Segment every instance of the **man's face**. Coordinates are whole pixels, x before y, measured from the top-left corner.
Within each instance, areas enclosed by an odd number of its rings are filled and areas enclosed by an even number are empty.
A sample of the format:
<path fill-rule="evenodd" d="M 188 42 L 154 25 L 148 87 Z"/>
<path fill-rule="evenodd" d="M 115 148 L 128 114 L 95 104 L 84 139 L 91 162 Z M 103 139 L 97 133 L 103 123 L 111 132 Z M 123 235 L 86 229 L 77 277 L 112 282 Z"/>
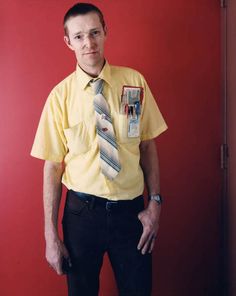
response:
<path fill-rule="evenodd" d="M 90 13 L 76 16 L 69 19 L 66 24 L 67 28 L 68 36 L 65 36 L 64 39 L 69 48 L 74 51 L 78 62 L 81 68 L 88 73 L 98 75 L 103 65 L 104 61 L 104 44 L 106 37 L 106 33 L 101 24 L 99 17 L 97 13 L 92 12 Z"/>

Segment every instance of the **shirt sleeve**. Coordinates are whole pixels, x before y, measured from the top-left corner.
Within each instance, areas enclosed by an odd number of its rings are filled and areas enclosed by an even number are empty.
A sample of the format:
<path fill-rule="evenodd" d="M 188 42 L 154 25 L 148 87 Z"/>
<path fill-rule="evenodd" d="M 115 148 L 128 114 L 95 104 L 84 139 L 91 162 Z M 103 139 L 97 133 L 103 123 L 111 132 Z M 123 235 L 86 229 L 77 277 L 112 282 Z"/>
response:
<path fill-rule="evenodd" d="M 62 162 L 67 152 L 66 139 L 63 130 L 63 112 L 62 107 L 59 101 L 58 97 L 54 91 L 52 91 L 49 96 L 45 104 L 39 123 L 35 137 L 31 152 L 31 156 L 35 157 L 40 159 L 53 161 L 58 162 Z"/>
<path fill-rule="evenodd" d="M 140 125 L 141 131 L 141 141 L 148 140 L 152 139 L 158 136 L 168 128 L 154 98 L 149 87 L 144 78 L 144 90 L 142 106 L 141 115 L 141 127 Z"/>

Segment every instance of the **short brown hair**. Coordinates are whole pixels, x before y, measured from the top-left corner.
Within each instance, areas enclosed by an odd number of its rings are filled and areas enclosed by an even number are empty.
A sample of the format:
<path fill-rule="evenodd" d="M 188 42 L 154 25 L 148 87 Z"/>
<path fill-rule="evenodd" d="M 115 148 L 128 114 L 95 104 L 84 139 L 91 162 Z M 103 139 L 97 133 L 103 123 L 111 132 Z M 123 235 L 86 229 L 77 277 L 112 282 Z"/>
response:
<path fill-rule="evenodd" d="M 68 35 L 68 31 L 67 29 L 66 22 L 72 17 L 74 17 L 78 15 L 84 15 L 91 12 L 94 12 L 98 14 L 100 21 L 102 25 L 103 29 L 105 29 L 105 24 L 104 17 L 100 9 L 94 5 L 89 3 L 77 3 L 69 9 L 66 13 L 64 17 L 63 23 L 64 27 L 65 35 L 69 36 Z"/>

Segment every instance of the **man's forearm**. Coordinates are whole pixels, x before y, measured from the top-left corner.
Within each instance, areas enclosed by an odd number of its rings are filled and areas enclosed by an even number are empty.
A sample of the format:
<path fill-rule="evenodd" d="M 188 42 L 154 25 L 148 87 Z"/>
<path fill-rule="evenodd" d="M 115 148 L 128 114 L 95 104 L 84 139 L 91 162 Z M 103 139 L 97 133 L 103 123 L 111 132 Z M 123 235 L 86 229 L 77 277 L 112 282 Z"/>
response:
<path fill-rule="evenodd" d="M 159 168 L 159 164 L 158 157 L 154 140 L 149 140 L 151 141 L 145 141 L 140 144 L 140 163 L 144 174 L 146 186 L 148 191 L 149 196 L 150 195 L 154 195 L 160 193 L 160 185 Z"/>
<path fill-rule="evenodd" d="M 61 197 L 62 188 L 61 179 L 63 171 L 63 167 L 61 163 L 57 163 L 49 161 L 45 161 L 44 170 L 43 194 L 44 204 L 45 228 L 45 237 L 46 241 L 52 239 L 58 239 L 58 229 L 57 225 L 58 221 L 58 215 Z"/>
<path fill-rule="evenodd" d="M 150 140 L 141 142 L 140 147 L 140 164 L 142 168 L 144 174 L 146 187 L 149 195 L 154 195 L 160 193 L 159 170 L 158 158 L 155 144 L 154 140 Z M 140 212 L 138 216 L 143 226 L 143 232 L 138 244 L 138 249 L 144 254 L 153 250 L 157 233 L 159 226 L 159 222 L 161 207 L 156 201 L 150 200 L 146 209 Z"/>

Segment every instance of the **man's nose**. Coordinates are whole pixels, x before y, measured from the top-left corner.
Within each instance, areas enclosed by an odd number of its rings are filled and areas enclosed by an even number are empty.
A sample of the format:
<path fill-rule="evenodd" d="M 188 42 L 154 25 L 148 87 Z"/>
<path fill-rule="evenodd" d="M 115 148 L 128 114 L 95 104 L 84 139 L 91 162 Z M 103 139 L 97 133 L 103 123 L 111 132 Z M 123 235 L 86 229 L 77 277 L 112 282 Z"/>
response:
<path fill-rule="evenodd" d="M 89 36 L 89 35 L 85 37 L 84 41 L 84 45 L 88 48 L 93 48 L 95 44 L 94 39 L 93 40 L 92 36 Z"/>

